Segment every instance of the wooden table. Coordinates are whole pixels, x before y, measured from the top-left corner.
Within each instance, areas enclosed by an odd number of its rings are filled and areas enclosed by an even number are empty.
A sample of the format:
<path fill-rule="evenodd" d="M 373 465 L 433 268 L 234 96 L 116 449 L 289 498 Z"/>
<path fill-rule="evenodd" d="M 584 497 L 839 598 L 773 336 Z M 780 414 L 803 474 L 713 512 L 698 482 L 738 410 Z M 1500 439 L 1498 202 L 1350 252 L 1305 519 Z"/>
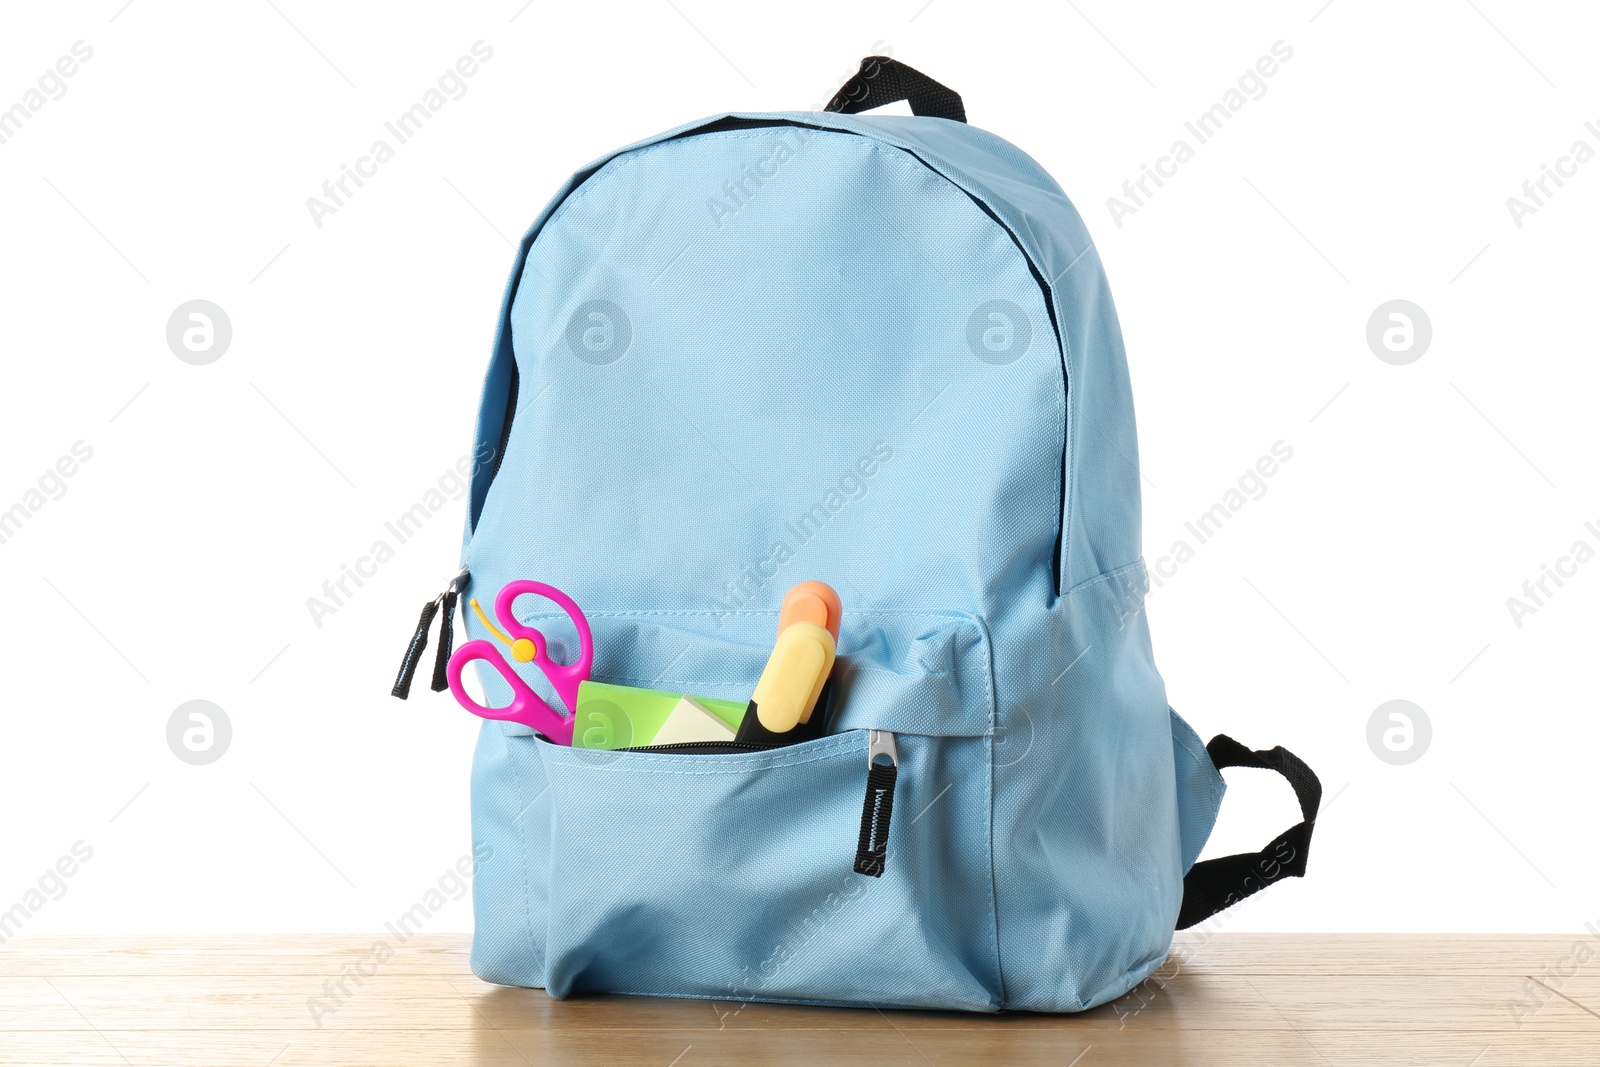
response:
<path fill-rule="evenodd" d="M 595 1065 L 665 1067 L 762 1064 L 843 1065 L 1039 1064 L 1054 1067 L 1102 1067 L 1115 1064 L 1321 1065 L 1390 1064 L 1489 1067 L 1510 1064 L 1600 1064 L 1600 940 L 1582 936 L 1223 935 L 1179 938 L 1177 962 L 1117 1003 L 1081 1015 L 978 1015 L 599 997 L 554 1001 L 541 991 L 502 988 L 482 983 L 468 971 L 466 936 L 418 935 L 387 960 L 371 953 L 376 935 L 180 938 L 17 938 L 0 948 L 0 1064 L 220 1065 Z"/>

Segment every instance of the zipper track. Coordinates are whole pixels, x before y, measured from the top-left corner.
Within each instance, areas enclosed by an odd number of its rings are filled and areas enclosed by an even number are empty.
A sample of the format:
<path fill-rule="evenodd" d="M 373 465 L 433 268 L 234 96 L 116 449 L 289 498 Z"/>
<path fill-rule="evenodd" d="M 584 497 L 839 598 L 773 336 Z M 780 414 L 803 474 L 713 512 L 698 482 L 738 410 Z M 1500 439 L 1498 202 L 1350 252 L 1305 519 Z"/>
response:
<path fill-rule="evenodd" d="M 942 178 L 965 196 L 1007 234 L 1027 264 L 1030 273 L 1041 291 L 1059 354 L 1064 406 L 1068 400 L 1070 385 L 1066 364 L 1067 354 L 1055 308 L 1052 289 L 1023 245 L 1017 233 L 984 202 L 952 180 L 912 150 L 885 144 L 909 154 L 930 171 Z M 865 136 L 852 131 L 796 121 L 728 117 L 677 135 L 672 140 L 735 130 L 790 127 L 855 136 Z M 1058 497 L 1055 522 L 1057 531 L 1051 577 L 1053 593 L 1059 600 L 1064 559 L 1064 547 L 1067 482 L 1067 427 L 1063 423 Z M 520 382 L 516 359 L 513 351 L 499 448 L 485 492 L 485 502 L 507 453 L 517 405 Z M 578 181 L 567 194 L 569 198 L 583 183 Z M 596 168 L 584 176 L 585 181 L 603 168 Z"/>
<path fill-rule="evenodd" d="M 485 492 L 485 503 L 487 500 L 487 494 L 497 477 L 508 448 L 517 405 L 520 382 L 520 376 L 513 349 L 507 392 L 507 405 L 505 409 L 498 448 Z"/>
<path fill-rule="evenodd" d="M 705 754 L 729 754 L 756 751 L 766 751 L 776 747 L 783 747 L 750 742 L 695 741 L 625 748 L 614 751 L 667 753 L 671 752 L 697 752 Z"/>

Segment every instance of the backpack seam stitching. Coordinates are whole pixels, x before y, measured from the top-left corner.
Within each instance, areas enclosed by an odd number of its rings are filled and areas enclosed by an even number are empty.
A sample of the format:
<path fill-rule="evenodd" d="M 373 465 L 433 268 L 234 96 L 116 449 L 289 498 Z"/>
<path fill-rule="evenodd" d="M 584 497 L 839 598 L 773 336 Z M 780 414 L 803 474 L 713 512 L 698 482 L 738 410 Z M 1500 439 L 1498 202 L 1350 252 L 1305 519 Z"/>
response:
<path fill-rule="evenodd" d="M 1068 589 L 1062 596 L 1066 598 L 1089 586 L 1111 580 L 1133 570 L 1142 568 L 1146 565 L 1144 559 L 1141 555 L 1139 558 L 1131 562 L 1103 572 L 1079 582 Z"/>

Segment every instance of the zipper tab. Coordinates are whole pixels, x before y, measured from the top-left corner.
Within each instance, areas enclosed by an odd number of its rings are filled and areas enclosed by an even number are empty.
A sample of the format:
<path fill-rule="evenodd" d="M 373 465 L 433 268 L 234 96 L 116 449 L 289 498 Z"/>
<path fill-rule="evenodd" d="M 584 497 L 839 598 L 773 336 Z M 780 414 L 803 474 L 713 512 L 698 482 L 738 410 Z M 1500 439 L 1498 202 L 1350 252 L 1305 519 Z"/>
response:
<path fill-rule="evenodd" d="M 465 586 L 469 573 L 464 569 L 451 583 L 442 597 L 442 621 L 431 686 L 432 692 L 442 692 L 448 689 L 447 665 L 453 651 L 453 622 L 459 594 Z"/>
<path fill-rule="evenodd" d="M 391 695 L 402 700 L 408 699 L 411 686 L 429 641 L 429 629 L 442 606 L 444 618 L 432 682 L 433 691 L 441 691 L 448 687 L 445 670 L 450 656 L 453 643 L 453 618 L 457 600 L 470 578 L 470 568 L 463 567 L 443 593 L 425 605 L 410 641 L 395 681 L 391 689 Z"/>
<path fill-rule="evenodd" d="M 872 877 L 881 877 L 886 861 L 888 834 L 898 770 L 898 757 L 894 734 L 887 731 L 869 730 L 869 740 L 867 785 L 854 868 L 855 872 Z"/>

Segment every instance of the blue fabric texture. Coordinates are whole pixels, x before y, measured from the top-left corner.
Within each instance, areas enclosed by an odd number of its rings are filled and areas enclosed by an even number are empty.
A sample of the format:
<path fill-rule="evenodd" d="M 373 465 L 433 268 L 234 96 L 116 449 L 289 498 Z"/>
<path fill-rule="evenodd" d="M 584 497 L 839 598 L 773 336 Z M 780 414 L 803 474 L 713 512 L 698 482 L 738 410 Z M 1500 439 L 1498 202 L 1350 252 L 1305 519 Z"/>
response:
<path fill-rule="evenodd" d="M 486 606 L 506 581 L 534 577 L 572 594 L 594 626 L 596 680 L 746 700 L 771 648 L 782 594 L 804 578 L 830 582 L 845 605 L 828 736 L 751 755 L 597 752 L 553 745 L 516 724 L 484 723 L 472 775 L 474 843 L 489 850 L 476 878 L 473 969 L 486 980 L 567 995 L 592 990 L 707 998 L 967 1009 L 1079 1010 L 1121 995 L 1165 959 L 1187 871 L 1211 830 L 1222 785 L 1193 732 L 1168 707 L 1144 623 L 1137 449 L 1124 348 L 1102 267 L 1078 213 L 1037 163 L 995 136 L 947 119 L 795 113 L 711 117 L 626 148 L 578 172 L 529 230 L 517 253 L 481 404 L 476 449 L 492 457 L 474 481 L 462 560 Z M 853 873 L 872 728 L 897 734 L 900 767 L 883 877 Z M 571 627 L 539 615 L 561 658 L 573 655 Z M 510 699 L 503 681 L 482 675 L 491 702 Z M 555 700 L 536 669 L 524 677 Z"/>

